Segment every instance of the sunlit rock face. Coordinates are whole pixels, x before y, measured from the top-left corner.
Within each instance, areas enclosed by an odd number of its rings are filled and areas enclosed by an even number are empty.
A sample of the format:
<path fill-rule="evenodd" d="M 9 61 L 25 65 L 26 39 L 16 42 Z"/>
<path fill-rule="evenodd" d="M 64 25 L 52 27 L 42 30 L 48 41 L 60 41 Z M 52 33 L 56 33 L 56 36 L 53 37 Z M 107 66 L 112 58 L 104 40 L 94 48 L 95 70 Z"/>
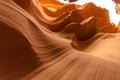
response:
<path fill-rule="evenodd" d="M 1 62 L 0 69 L 0 80 L 120 80 L 120 42 L 120 24 L 117 28 L 114 23 L 110 23 L 108 10 L 101 8 L 96 5 L 92 3 L 87 3 L 83 5 L 70 4 L 66 4 L 59 2 L 56 0 L 0 0 L 0 38 L 1 36 L 0 43 L 0 64 Z"/>
<path fill-rule="evenodd" d="M 120 3 L 120 0 L 111 0 L 114 1 L 116 3 Z"/>
<path fill-rule="evenodd" d="M 116 8 L 116 13 L 119 14 L 120 14 L 120 0 L 111 0 L 114 1 L 116 3 L 115 10 Z"/>

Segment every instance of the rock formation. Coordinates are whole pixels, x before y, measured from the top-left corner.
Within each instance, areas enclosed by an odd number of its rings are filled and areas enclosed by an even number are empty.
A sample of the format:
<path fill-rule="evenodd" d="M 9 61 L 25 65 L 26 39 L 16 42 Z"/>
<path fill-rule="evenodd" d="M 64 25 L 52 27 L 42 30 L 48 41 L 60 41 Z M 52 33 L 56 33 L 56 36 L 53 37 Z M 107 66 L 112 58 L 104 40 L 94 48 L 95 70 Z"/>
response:
<path fill-rule="evenodd" d="M 70 4 L 66 4 L 59 2 L 56 0 L 0 0 L 0 38 L 0 76 L 0 80 L 120 80 L 120 42 L 120 31 L 119 27 L 116 27 L 114 23 L 110 23 L 109 18 L 109 11 L 103 8 L 101 8 L 92 3 L 87 3 L 83 5 Z"/>

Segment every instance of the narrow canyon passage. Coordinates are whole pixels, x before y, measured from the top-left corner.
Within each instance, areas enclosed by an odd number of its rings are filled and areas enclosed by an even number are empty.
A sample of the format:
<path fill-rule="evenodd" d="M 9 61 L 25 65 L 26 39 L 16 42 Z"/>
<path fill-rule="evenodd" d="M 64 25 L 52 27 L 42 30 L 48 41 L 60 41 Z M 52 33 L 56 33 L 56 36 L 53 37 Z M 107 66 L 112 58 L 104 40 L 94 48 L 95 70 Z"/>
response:
<path fill-rule="evenodd" d="M 0 80 L 120 80 L 120 51 L 120 29 L 115 24 L 110 22 L 109 14 L 108 10 L 103 8 L 99 7 L 93 3 L 87 3 L 83 5 L 73 4 L 67 4 L 54 0 L 0 0 L 0 64 Z"/>

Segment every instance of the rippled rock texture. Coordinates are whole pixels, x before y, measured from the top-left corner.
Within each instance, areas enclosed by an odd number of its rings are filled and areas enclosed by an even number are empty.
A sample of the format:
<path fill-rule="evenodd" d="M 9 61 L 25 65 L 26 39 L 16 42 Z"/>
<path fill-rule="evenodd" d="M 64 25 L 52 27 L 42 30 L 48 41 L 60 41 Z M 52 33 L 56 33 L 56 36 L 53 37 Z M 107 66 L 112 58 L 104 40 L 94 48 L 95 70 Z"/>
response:
<path fill-rule="evenodd" d="M 0 0 L 0 57 L 0 80 L 120 80 L 120 41 L 120 26 L 116 27 L 114 23 L 110 23 L 109 18 L 109 11 L 103 8 L 101 8 L 92 3 L 87 3 L 83 5 L 69 4 L 64 4 L 55 0 Z"/>

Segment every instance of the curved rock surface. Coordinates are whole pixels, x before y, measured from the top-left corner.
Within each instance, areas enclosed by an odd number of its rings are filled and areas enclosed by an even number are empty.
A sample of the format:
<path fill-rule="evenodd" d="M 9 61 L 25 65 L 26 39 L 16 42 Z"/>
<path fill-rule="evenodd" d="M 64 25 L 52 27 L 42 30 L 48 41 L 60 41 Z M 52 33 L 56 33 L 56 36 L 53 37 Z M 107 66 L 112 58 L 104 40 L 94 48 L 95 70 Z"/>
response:
<path fill-rule="evenodd" d="M 64 4 L 55 0 L 0 0 L 0 45 L 0 80 L 120 80 L 120 41 L 120 33 L 119 24 L 117 28 L 114 23 L 110 23 L 109 18 L 109 13 L 106 9 L 98 7 L 92 3 L 87 3 L 83 5 L 69 4 Z"/>

